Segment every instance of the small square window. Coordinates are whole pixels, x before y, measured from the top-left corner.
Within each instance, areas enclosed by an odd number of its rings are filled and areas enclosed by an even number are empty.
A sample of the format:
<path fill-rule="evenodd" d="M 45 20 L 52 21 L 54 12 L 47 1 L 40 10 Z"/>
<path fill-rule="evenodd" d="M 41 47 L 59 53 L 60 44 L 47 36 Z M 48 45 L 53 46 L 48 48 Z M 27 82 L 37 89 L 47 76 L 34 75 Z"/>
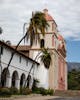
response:
<path fill-rule="evenodd" d="M 21 55 L 19 58 L 19 62 L 21 63 Z"/>
<path fill-rule="evenodd" d="M 3 54 L 3 46 L 1 46 L 0 49 L 0 54 Z"/>

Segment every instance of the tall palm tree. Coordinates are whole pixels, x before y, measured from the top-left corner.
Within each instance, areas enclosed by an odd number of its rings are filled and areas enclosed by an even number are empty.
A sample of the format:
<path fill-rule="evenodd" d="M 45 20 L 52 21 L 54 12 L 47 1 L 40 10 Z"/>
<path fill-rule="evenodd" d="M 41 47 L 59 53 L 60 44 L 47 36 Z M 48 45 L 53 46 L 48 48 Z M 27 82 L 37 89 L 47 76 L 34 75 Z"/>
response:
<path fill-rule="evenodd" d="M 22 41 L 23 40 L 26 38 L 27 40 L 30 39 L 30 43 L 31 47 L 34 42 L 37 42 L 37 39 L 39 42 L 40 38 L 40 34 L 42 34 L 44 36 L 46 32 L 45 32 L 49 26 L 45 18 L 45 14 L 41 12 L 35 12 L 37 13 L 33 14 L 32 18 L 31 18 L 29 27 L 26 33 L 21 39 L 18 43 L 15 49 L 16 51 L 18 47 Z M 16 52 L 13 52 L 10 59 L 8 64 L 7 67 L 8 68 L 9 67 L 15 53 Z"/>
<path fill-rule="evenodd" d="M 27 33 L 27 40 L 30 39 L 31 47 L 33 43 L 36 42 L 37 44 L 37 40 L 40 41 L 40 34 L 42 34 L 44 36 L 46 32 L 44 31 L 48 29 L 47 28 L 49 27 L 49 25 L 46 20 L 45 17 L 44 13 L 40 12 L 36 12 L 33 16 L 30 21 L 29 31 Z"/>
<path fill-rule="evenodd" d="M 0 69 L 2 74 L 2 70 L 1 59 L 1 50 L 0 53 L 0 66 L 1 68 Z M 1 35 L 3 31 L 1 27 L 0 28 L 0 33 Z M 1 85 L 1 79 L 0 81 L 0 87 Z M 0 77 L 1 77 L 1 76 L 0 75 Z"/>

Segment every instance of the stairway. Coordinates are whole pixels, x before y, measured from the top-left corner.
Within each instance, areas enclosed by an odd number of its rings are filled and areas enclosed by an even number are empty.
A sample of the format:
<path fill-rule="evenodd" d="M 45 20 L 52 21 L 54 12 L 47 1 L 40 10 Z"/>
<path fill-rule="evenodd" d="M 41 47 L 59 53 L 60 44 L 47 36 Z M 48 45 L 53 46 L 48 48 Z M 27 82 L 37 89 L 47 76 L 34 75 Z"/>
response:
<path fill-rule="evenodd" d="M 70 96 L 80 96 L 80 91 L 74 90 L 57 90 L 54 92 L 54 96 L 64 96 L 62 97 L 67 96 L 65 97 Z"/>

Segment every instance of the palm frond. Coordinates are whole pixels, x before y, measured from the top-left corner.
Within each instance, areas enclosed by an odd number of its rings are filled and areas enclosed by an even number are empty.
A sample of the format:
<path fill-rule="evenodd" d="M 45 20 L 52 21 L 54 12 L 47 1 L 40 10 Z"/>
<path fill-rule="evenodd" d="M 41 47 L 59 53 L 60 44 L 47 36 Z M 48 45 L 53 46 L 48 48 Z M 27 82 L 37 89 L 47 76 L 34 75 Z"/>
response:
<path fill-rule="evenodd" d="M 31 46 L 35 41 L 36 44 L 38 40 L 40 43 L 40 34 L 42 34 L 44 36 L 46 32 L 45 31 L 49 26 L 45 18 L 45 17 L 44 13 L 40 12 L 36 12 L 32 17 L 30 21 L 30 24 L 28 30 L 27 35 L 26 39 L 27 37 L 27 41 L 29 38 L 31 42 Z"/>
<path fill-rule="evenodd" d="M 41 58 L 41 60 L 44 64 L 45 68 L 47 68 L 48 69 L 50 65 L 51 61 L 51 54 L 48 49 L 44 49 L 46 48 L 42 49 L 42 55 L 40 56 Z"/>

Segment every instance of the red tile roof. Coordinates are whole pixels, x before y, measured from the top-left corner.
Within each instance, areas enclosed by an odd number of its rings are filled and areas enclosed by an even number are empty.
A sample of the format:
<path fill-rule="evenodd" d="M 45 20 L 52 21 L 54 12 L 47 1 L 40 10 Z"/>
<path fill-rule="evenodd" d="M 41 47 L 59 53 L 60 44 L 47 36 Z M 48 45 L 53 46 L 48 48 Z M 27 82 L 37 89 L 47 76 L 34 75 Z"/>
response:
<path fill-rule="evenodd" d="M 63 44 L 59 44 L 58 49 L 62 49 L 64 45 Z"/>
<path fill-rule="evenodd" d="M 20 51 L 26 51 L 30 50 L 31 47 L 29 46 L 23 45 L 19 45 L 21 46 L 18 46 L 17 50 Z M 14 48 L 16 48 L 16 46 L 11 46 Z"/>
<path fill-rule="evenodd" d="M 46 20 L 49 21 L 53 21 L 53 18 L 48 14 L 48 10 L 46 9 L 43 10 L 43 11 L 45 15 Z"/>
<path fill-rule="evenodd" d="M 47 21 L 53 21 L 53 18 L 48 14 L 46 14 L 45 17 Z"/>
<path fill-rule="evenodd" d="M 58 35 L 58 40 L 62 41 L 63 40 L 65 39 L 60 35 Z"/>
<path fill-rule="evenodd" d="M 16 54 L 17 53 L 25 57 L 26 58 L 27 58 L 36 63 L 39 64 L 39 63 L 32 59 L 28 57 L 22 53 L 17 50 L 15 50 L 15 46 L 11 46 L 1 41 L 0 40 L 0 45 L 4 46 L 12 50 L 13 52 L 14 50 Z"/>

